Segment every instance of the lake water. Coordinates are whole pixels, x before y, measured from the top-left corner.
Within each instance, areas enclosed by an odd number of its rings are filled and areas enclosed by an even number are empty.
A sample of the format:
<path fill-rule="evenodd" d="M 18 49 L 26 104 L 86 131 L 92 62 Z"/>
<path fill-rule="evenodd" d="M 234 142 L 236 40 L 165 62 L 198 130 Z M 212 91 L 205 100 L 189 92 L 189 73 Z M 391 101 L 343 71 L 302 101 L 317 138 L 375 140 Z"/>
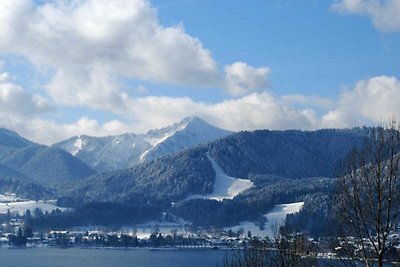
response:
<path fill-rule="evenodd" d="M 71 248 L 65 249 L 41 247 L 43 248 L 26 248 L 22 249 L 14 248 L 0 248 L 0 266 L 9 267 L 65 267 L 104 267 L 108 266 L 119 267 L 131 266 L 146 267 L 185 267 L 189 266 L 198 267 L 206 267 L 222 266 L 222 262 L 224 255 L 224 251 L 218 250 L 176 250 L 168 249 L 164 250 L 140 249 L 87 249 Z"/>

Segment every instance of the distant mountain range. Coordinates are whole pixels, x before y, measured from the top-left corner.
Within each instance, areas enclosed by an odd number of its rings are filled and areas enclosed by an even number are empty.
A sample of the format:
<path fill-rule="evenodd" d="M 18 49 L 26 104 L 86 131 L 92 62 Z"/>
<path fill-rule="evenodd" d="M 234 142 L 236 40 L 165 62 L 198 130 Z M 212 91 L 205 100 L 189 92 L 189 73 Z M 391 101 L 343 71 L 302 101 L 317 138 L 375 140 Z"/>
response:
<path fill-rule="evenodd" d="M 147 162 L 167 154 L 184 150 L 203 143 L 206 143 L 231 134 L 229 131 L 223 130 L 209 124 L 203 120 L 197 117 L 190 117 L 165 128 L 150 131 L 145 134 L 136 134 L 130 133 L 114 136 L 101 137 L 85 136 L 87 135 L 73 137 L 52 146 L 62 148 L 81 160 L 94 169 L 99 172 L 103 172 L 130 168 L 140 163 Z"/>

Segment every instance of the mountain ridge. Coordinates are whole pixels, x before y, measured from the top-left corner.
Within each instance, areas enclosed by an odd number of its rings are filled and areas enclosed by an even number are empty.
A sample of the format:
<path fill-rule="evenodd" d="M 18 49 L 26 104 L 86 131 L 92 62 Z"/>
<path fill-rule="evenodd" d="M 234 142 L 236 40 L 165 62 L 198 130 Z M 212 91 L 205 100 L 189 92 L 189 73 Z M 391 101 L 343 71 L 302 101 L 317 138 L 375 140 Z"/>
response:
<path fill-rule="evenodd" d="M 48 187 L 59 185 L 69 180 L 77 180 L 95 174 L 95 172 L 78 159 L 74 157 L 62 149 L 49 147 L 44 145 L 37 144 L 22 137 L 17 133 L 4 128 L 0 128 L 0 179 L 10 178 L 7 183 L 19 182 L 25 180 L 32 184 L 37 183 Z M 34 185 L 38 188 L 43 187 Z"/>
<path fill-rule="evenodd" d="M 181 151 L 203 143 L 206 143 L 231 134 L 231 132 L 213 126 L 198 117 L 188 117 L 179 122 L 173 124 L 163 128 L 150 130 L 144 134 L 126 133 L 119 135 L 100 137 L 96 137 L 84 135 L 80 136 L 75 136 L 52 145 L 56 147 L 60 147 L 81 160 L 99 172 L 104 172 L 129 168 L 141 163 L 155 159 L 166 154 Z"/>

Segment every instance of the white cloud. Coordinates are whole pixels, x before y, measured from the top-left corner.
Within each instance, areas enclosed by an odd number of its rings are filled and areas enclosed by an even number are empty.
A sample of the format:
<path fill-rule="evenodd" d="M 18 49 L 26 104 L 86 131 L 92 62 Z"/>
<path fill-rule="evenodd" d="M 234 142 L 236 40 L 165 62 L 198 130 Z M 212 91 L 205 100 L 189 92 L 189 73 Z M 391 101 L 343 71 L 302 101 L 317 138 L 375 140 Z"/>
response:
<path fill-rule="evenodd" d="M 17 85 L 11 82 L 8 73 L 0 73 L 0 116 L 9 117 L 20 117 L 29 118 L 34 116 L 40 114 L 52 111 L 53 108 L 50 105 L 44 98 L 38 95 L 34 95 L 27 92 Z"/>
<path fill-rule="evenodd" d="M 282 100 L 285 105 L 291 106 L 310 107 L 314 107 L 326 109 L 331 108 L 333 108 L 334 104 L 332 99 L 315 95 L 311 96 L 307 96 L 299 94 L 293 94 L 291 95 L 285 95 L 281 97 Z"/>
<path fill-rule="evenodd" d="M 379 30 L 385 32 L 395 32 L 400 31 L 400 1 L 398 0 L 340 0 L 331 5 L 332 9 L 338 12 L 346 14 L 355 14 L 366 15 L 370 17 L 374 26 Z"/>
<path fill-rule="evenodd" d="M 118 83 L 122 79 L 129 79 L 166 84 L 200 87 L 225 88 L 228 93 L 236 96 L 265 89 L 269 68 L 254 68 L 240 61 L 226 67 L 225 72 L 219 69 L 209 50 L 207 50 L 199 40 L 186 33 L 182 25 L 165 27 L 159 23 L 156 10 L 147 0 L 96 0 L 56 1 L 38 5 L 31 0 L 21 0 L 17 1 L 0 1 L 0 53 L 12 53 L 23 56 L 36 67 L 48 70 L 51 74 L 50 81 L 45 88 L 54 101 L 60 104 L 73 106 L 80 105 L 98 109 L 110 110 L 119 113 L 124 107 L 124 102 L 129 92 Z M 134 87 L 131 92 L 135 92 Z"/>
<path fill-rule="evenodd" d="M 250 66 L 243 62 L 236 62 L 232 64 L 225 67 L 225 73 L 226 73 L 224 86 L 229 93 L 234 96 L 246 95 L 246 94 L 257 91 L 264 91 L 267 87 L 267 78 L 271 71 L 267 68 L 255 68 Z"/>
<path fill-rule="evenodd" d="M 394 118 L 400 118 L 400 82 L 394 77 L 381 76 L 358 82 L 352 90 L 343 92 L 339 97 L 339 98 L 336 108 L 332 110 L 322 117 L 321 126 L 328 127 L 349 127 L 382 123 Z"/>

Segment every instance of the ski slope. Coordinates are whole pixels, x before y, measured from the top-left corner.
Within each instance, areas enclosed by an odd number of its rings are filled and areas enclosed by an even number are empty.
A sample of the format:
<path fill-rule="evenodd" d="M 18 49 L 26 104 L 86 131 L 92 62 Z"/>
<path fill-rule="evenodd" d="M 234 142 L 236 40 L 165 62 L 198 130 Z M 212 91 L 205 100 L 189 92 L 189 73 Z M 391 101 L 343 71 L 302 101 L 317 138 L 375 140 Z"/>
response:
<path fill-rule="evenodd" d="M 192 195 L 186 198 L 186 200 L 195 199 L 207 199 L 221 201 L 225 199 L 232 199 L 239 194 L 244 191 L 252 187 L 254 182 L 249 181 L 251 180 L 235 178 L 228 176 L 209 154 L 207 154 L 207 158 L 211 163 L 216 175 L 212 194 L 204 194 L 206 195 L 196 194 Z"/>
<path fill-rule="evenodd" d="M 296 213 L 300 211 L 304 205 L 304 202 L 294 202 L 296 203 L 279 204 L 274 206 L 274 208 L 268 213 L 263 216 L 267 219 L 267 221 L 264 226 L 263 230 L 260 229 L 260 225 L 257 223 L 246 221 L 242 222 L 238 225 L 231 227 L 225 228 L 226 231 L 230 229 L 235 232 L 243 227 L 244 233 L 242 234 L 247 235 L 248 231 L 251 231 L 252 235 L 262 237 L 268 236 L 270 239 L 275 237 L 280 226 L 284 225 L 287 215 Z"/>

